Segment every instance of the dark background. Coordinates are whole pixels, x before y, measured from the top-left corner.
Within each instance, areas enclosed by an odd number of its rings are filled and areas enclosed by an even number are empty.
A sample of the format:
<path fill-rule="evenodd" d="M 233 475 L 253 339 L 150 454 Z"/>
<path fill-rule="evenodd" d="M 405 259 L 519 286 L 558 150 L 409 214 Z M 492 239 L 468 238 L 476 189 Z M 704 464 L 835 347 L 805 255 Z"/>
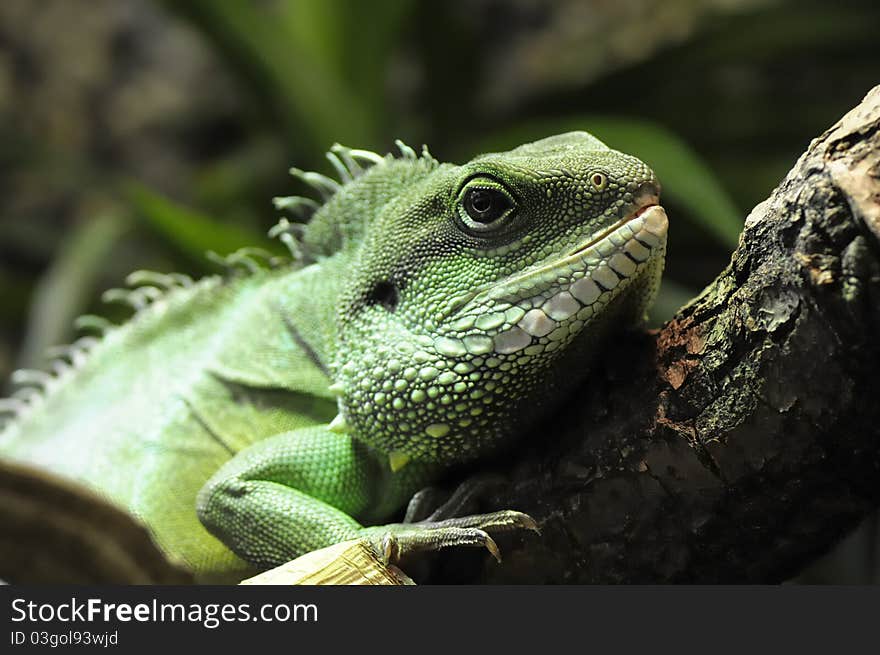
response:
<path fill-rule="evenodd" d="M 880 5 L 876 2 L 789 2 L 758 0 L 616 0 L 612 1 L 464 0 L 452 2 L 309 0 L 3 0 L 0 4 L 0 381 L 16 368 L 39 366 L 48 347 L 73 340 L 72 319 L 86 311 L 123 319 L 125 310 L 100 303 L 100 294 L 138 268 L 201 274 L 216 271 L 203 254 L 208 249 L 224 254 L 249 244 L 283 252 L 265 233 L 277 219 L 270 197 L 306 191 L 285 173 L 290 165 L 332 173 L 323 153 L 334 142 L 386 152 L 398 137 L 416 147 L 426 142 L 439 160 L 463 161 L 477 153 L 572 129 L 589 129 L 613 147 L 636 154 L 653 165 L 664 185 L 664 203 L 672 220 L 667 275 L 651 320 L 658 325 L 725 267 L 747 212 L 770 192 L 810 142 L 880 82 Z M 880 582 L 880 521 L 875 517 L 797 580 L 808 582 Z"/>

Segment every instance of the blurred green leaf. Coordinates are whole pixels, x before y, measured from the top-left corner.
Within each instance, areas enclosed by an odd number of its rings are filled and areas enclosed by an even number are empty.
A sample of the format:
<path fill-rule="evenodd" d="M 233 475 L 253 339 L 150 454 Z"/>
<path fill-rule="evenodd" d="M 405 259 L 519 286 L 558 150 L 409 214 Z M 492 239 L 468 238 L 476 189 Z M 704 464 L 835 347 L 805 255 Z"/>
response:
<path fill-rule="evenodd" d="M 380 124 L 384 119 L 384 78 L 389 54 L 398 42 L 395 35 L 412 2 L 408 0 L 385 0 L 366 3 L 351 3 L 340 0 L 279 0 L 267 6 L 244 0 L 166 0 L 166 5 L 192 21 L 218 45 L 228 61 L 242 72 L 246 81 L 277 107 L 291 139 L 312 149 L 325 149 L 337 140 L 366 148 L 376 146 Z"/>
<path fill-rule="evenodd" d="M 381 109 L 385 88 L 384 79 L 390 54 L 402 41 L 401 29 L 404 19 L 409 15 L 415 4 L 413 0 L 373 0 L 369 2 L 352 2 L 348 0 L 277 0 L 272 7 L 295 42 L 315 60 L 344 82 L 375 112 Z"/>
<path fill-rule="evenodd" d="M 126 218 L 115 213 L 106 213 L 78 225 L 66 241 L 51 266 L 38 282 L 31 301 L 28 317 L 25 341 L 19 357 L 19 365 L 26 367 L 37 367 L 43 365 L 45 352 L 48 347 L 70 341 L 74 319 L 84 311 L 99 281 L 107 260 L 130 223 Z"/>
<path fill-rule="evenodd" d="M 720 182 L 707 165 L 684 141 L 668 130 L 654 123 L 632 119 L 595 116 L 583 116 L 574 118 L 535 120 L 498 133 L 480 144 L 482 151 L 502 150 L 554 134 L 577 130 L 588 130 L 612 148 L 638 156 L 652 167 L 663 185 L 663 193 L 677 204 L 689 211 L 700 224 L 726 246 L 735 248 L 743 225 L 744 215 L 736 206 Z"/>
<path fill-rule="evenodd" d="M 224 220 L 257 227 L 264 225 L 267 212 L 272 210 L 271 196 L 284 192 L 291 182 L 287 172 L 290 163 L 280 141 L 270 135 L 262 134 L 255 137 L 226 157 L 210 161 L 195 172 L 188 189 L 192 199 L 191 204 L 199 206 L 203 212 L 216 216 L 222 216 Z"/>
<path fill-rule="evenodd" d="M 34 285 L 32 280 L 23 275 L 0 269 L 0 297 L 2 301 L 0 305 L 0 319 L 4 323 L 14 324 L 25 312 L 30 300 Z"/>
<path fill-rule="evenodd" d="M 164 197 L 137 183 L 130 183 L 126 185 L 127 196 L 137 210 L 137 214 L 180 251 L 202 262 L 207 251 L 213 251 L 221 255 L 229 254 L 242 247 L 258 245 L 279 254 L 284 252 L 283 248 L 263 235 L 234 224 L 223 224 L 195 210 L 180 205 Z"/>
<path fill-rule="evenodd" d="M 369 110 L 377 130 L 388 127 L 397 128 L 396 121 L 394 125 L 386 125 L 389 114 L 386 98 L 388 86 L 386 77 L 389 73 L 391 56 L 405 40 L 406 21 L 412 14 L 416 4 L 415 0 L 373 0 L 369 2 L 351 2 L 347 0 L 335 0 L 336 15 L 342 28 L 339 55 L 339 70 L 348 85 L 356 90 L 360 100 Z M 286 0 L 289 5 L 303 6 L 302 0 Z M 359 147 L 374 147 L 376 143 L 363 145 L 352 142 L 351 145 Z M 321 0 L 312 0 L 321 5 Z"/>

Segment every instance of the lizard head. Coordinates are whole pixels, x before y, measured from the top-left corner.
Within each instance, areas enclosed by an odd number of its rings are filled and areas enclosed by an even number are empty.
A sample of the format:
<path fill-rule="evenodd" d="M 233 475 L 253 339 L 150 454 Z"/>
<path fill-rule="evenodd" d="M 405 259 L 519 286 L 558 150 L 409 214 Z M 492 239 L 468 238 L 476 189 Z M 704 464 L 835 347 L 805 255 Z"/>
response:
<path fill-rule="evenodd" d="M 356 253 L 340 307 L 340 349 L 335 372 L 342 416 L 354 435 L 391 456 L 392 466 L 410 459 L 442 462 L 467 461 L 505 444 L 566 398 L 564 394 L 587 375 L 590 358 L 605 337 L 640 321 L 658 286 L 665 253 L 667 218 L 658 203 L 659 185 L 652 171 L 638 159 L 610 149 L 586 132 L 576 132 L 550 137 L 506 152 L 482 155 L 461 166 L 442 164 L 407 177 L 392 199 L 375 210 Z M 374 174 L 394 176 L 395 161 Z"/>

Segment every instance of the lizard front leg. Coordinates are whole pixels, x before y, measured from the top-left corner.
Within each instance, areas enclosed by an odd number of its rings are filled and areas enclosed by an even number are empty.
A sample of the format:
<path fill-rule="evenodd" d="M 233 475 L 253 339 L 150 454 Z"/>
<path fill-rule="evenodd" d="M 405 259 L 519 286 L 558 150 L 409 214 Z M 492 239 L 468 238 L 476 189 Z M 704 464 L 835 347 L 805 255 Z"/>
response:
<path fill-rule="evenodd" d="M 346 437 L 330 433 L 323 425 L 284 433 L 262 440 L 240 452 L 216 472 L 200 491 L 197 500 L 197 513 L 205 527 L 242 558 L 256 565 L 266 567 L 279 565 L 305 553 L 356 537 L 362 527 L 353 516 L 362 514 L 374 500 L 377 463 L 362 446 Z"/>
<path fill-rule="evenodd" d="M 242 451 L 226 464 L 205 484 L 197 499 L 198 515 L 205 526 L 238 555 L 258 566 L 276 566 L 305 553 L 352 538 L 366 537 L 386 560 L 398 561 L 409 553 L 457 545 L 486 547 L 498 558 L 498 550 L 487 531 L 534 527 L 534 522 L 526 515 L 516 512 L 496 512 L 491 514 L 412 524 L 395 524 L 364 527 L 354 516 L 382 518 L 400 507 L 413 492 L 430 481 L 431 467 L 413 462 L 403 471 L 390 473 L 384 458 L 377 458 L 367 447 L 348 437 L 332 433 L 322 425 L 281 434 L 259 442 Z"/>

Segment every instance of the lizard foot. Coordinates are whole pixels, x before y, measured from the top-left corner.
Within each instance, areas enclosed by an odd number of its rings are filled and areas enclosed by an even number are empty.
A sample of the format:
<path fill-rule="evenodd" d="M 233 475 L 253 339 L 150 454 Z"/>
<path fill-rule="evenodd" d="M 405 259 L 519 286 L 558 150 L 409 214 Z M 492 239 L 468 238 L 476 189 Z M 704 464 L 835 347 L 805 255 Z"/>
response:
<path fill-rule="evenodd" d="M 403 523 L 413 523 L 421 521 L 438 521 L 467 514 L 472 514 L 478 511 L 479 501 L 490 492 L 505 483 L 505 477 L 495 473 L 483 473 L 469 478 L 460 483 L 452 494 L 448 495 L 442 490 L 435 487 L 428 487 L 416 493 L 409 502 Z"/>
<path fill-rule="evenodd" d="M 389 563 L 397 563 L 413 552 L 433 551 L 452 546 L 468 546 L 485 547 L 500 563 L 501 557 L 499 548 L 488 532 L 506 532 L 521 529 L 527 529 L 540 534 L 537 524 L 530 516 L 520 512 L 507 510 L 485 514 L 454 518 L 438 521 L 423 521 L 415 523 L 405 523 L 365 528 L 362 534 L 367 537 L 384 560 Z"/>

